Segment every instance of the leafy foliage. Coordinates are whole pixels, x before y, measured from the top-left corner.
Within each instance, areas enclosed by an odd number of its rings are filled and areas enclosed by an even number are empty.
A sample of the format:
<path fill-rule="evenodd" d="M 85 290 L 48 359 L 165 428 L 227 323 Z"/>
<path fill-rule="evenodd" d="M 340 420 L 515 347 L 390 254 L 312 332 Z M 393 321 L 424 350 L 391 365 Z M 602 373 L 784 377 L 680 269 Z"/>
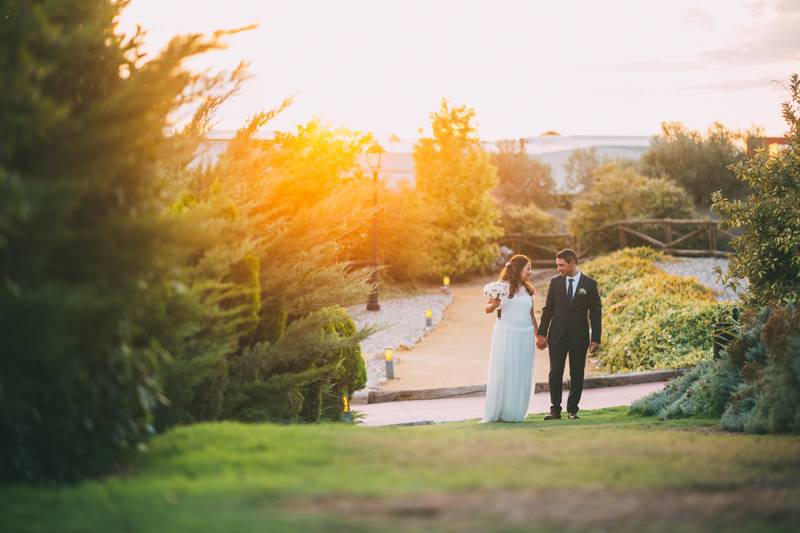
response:
<path fill-rule="evenodd" d="M 576 201 L 567 221 L 570 231 L 578 235 L 584 235 L 588 232 L 614 222 L 634 218 L 687 218 L 695 214 L 692 202 L 686 191 L 670 180 L 659 178 L 649 178 L 636 173 L 632 167 L 609 163 L 593 172 L 594 179 L 592 187 Z"/>
<path fill-rule="evenodd" d="M 171 312 L 194 317 L 199 311 L 197 293 L 186 291 L 185 265 L 197 240 L 187 219 L 170 212 L 175 190 L 161 171 L 185 155 L 186 139 L 181 136 L 164 137 L 172 112 L 182 105 L 199 101 L 220 81 L 184 70 L 181 65 L 188 58 L 220 46 L 217 38 L 208 40 L 196 35 L 174 39 L 157 58 L 143 62 L 139 56 L 140 35 L 125 37 L 115 31 L 115 20 L 123 3 L 93 0 L 35 4 L 6 1 L 0 7 L 5 20 L 0 31 L 0 82 L 4 88 L 0 108 L 0 274 L 0 332 L 5 350 L 0 361 L 0 433 L 0 475 L 3 479 L 72 481 L 80 476 L 108 471 L 153 432 L 152 413 L 160 393 L 159 366 L 173 355 L 168 350 L 186 330 L 171 327 Z"/>
<path fill-rule="evenodd" d="M 502 210 L 508 204 L 523 206 L 535 205 L 542 209 L 554 206 L 553 196 L 555 185 L 550 166 L 531 156 L 524 150 L 524 145 L 519 142 L 507 140 L 497 142 L 497 152 L 491 154 L 492 163 L 496 166 L 498 182 L 494 194 Z"/>
<path fill-rule="evenodd" d="M 728 197 L 741 198 L 748 190 L 745 183 L 737 179 L 729 167 L 743 160 L 744 156 L 743 144 L 746 137 L 757 132 L 737 132 L 726 129 L 721 123 L 714 123 L 709 127 L 705 136 L 699 132 L 689 130 L 679 122 L 664 122 L 661 127 L 661 133 L 652 138 L 650 149 L 641 156 L 641 173 L 651 177 L 665 177 L 674 181 L 688 191 L 697 206 L 708 207 L 711 203 L 711 194 L 721 189 Z"/>
<path fill-rule="evenodd" d="M 280 110 L 256 114 L 239 132 L 219 161 L 209 168 L 189 165 L 219 103 L 235 92 L 245 75 L 242 68 L 216 75 L 195 74 L 181 67 L 186 59 L 220 46 L 221 31 L 209 40 L 197 35 L 175 38 L 157 58 L 144 62 L 139 51 L 140 36 L 126 37 L 116 34 L 114 22 L 125 2 L 89 1 L 30 5 L 2 4 L 5 23 L 0 31 L 3 95 L 0 111 L 0 315 L 5 350 L 0 365 L 1 477 L 5 480 L 68 481 L 109 471 L 157 429 L 226 416 L 250 420 L 297 420 L 304 403 L 313 410 L 302 393 L 310 383 L 332 384 L 349 394 L 363 382 L 357 343 L 370 331 L 355 331 L 346 314 L 333 306 L 366 296 L 368 272 L 350 268 L 342 242 L 362 225 L 369 208 L 352 204 L 352 193 L 364 184 L 352 170 L 367 137 L 328 129 L 315 122 L 266 142 L 256 138 L 255 132 Z M 171 116 L 190 103 L 197 109 L 193 119 L 175 134 Z"/>
<path fill-rule="evenodd" d="M 477 270 L 491 263 L 499 251 L 494 239 L 500 236 L 501 230 L 496 224 L 499 213 L 489 193 L 497 184 L 496 169 L 492 164 L 489 155 L 482 149 L 473 124 L 475 111 L 464 106 L 451 106 L 443 99 L 440 109 L 431 115 L 433 136 L 420 139 L 415 146 L 414 155 L 417 185 L 426 197 L 426 201 L 435 214 L 435 227 L 437 231 L 437 238 L 431 250 L 431 271 L 437 275 L 457 276 Z"/>
<path fill-rule="evenodd" d="M 291 134 L 284 133 L 269 141 L 257 138 L 254 133 L 282 109 L 256 115 L 236 136 L 214 166 L 197 174 L 191 186 L 199 209 L 210 209 L 226 222 L 225 237 L 216 248 L 202 256 L 211 260 L 221 256 L 231 262 L 232 268 L 219 281 L 233 277 L 241 284 L 257 288 L 252 300 L 256 308 L 253 328 L 240 331 L 236 350 L 227 358 L 229 369 L 221 416 L 246 421 L 318 421 L 325 390 L 333 383 L 351 395 L 358 379 L 341 377 L 344 362 L 361 358 L 358 344 L 370 330 L 356 331 L 338 304 L 362 299 L 368 290 L 368 271 L 348 268 L 348 242 L 363 229 L 370 213 L 368 204 L 357 200 L 366 196 L 370 183 L 355 171 L 357 156 L 368 137 L 343 130 L 333 131 L 314 121 Z M 238 264 L 255 266 L 243 270 Z M 342 395 L 335 391 L 339 404 Z"/>
<path fill-rule="evenodd" d="M 631 408 L 632 413 L 658 416 L 662 418 L 676 418 L 699 416 L 719 418 L 722 429 L 755 433 L 800 433 L 800 311 L 794 303 L 764 309 L 748 319 L 748 324 L 717 360 L 703 362 L 690 372 L 668 384 L 664 390 L 652 394 L 634 403 Z"/>
<path fill-rule="evenodd" d="M 722 429 L 755 433 L 800 433 L 800 309 L 798 305 L 798 289 L 800 285 L 800 262 L 798 258 L 798 196 L 800 115 L 800 76 L 793 74 L 790 85 L 791 100 L 783 104 L 783 114 L 788 126 L 788 149 L 771 155 L 766 149 L 736 166 L 735 173 L 755 191 L 744 200 L 726 200 L 719 194 L 714 195 L 714 209 L 722 213 L 722 225 L 745 230 L 733 243 L 734 251 L 730 260 L 731 277 L 747 277 L 750 282 L 746 298 L 750 311 L 739 334 L 729 345 L 722 358 L 697 369 L 693 380 L 685 379 L 640 401 L 634 406 L 637 411 L 667 417 L 690 416 L 701 411 L 719 417 Z"/>
<path fill-rule="evenodd" d="M 436 237 L 436 213 L 426 202 L 425 196 L 417 189 L 403 183 L 397 188 L 388 187 L 383 181 L 378 181 L 377 237 L 379 261 L 382 267 L 381 276 L 382 281 L 410 282 L 431 277 L 431 259 L 430 250 Z M 343 240 L 343 246 L 349 258 L 355 262 L 364 261 L 371 256 L 371 228 L 365 225 L 355 230 Z M 353 190 L 351 198 L 355 205 L 370 205 L 372 201 L 372 186 L 365 183 L 363 187 Z"/>
<path fill-rule="evenodd" d="M 654 261 L 667 259 L 651 248 L 635 248 L 622 250 L 587 263 L 581 269 L 597 280 L 604 300 L 605 316 L 604 338 L 598 356 L 601 363 L 611 371 L 639 370 L 690 367 L 710 357 L 712 348 L 711 329 L 713 323 L 721 321 L 731 313 L 731 304 L 716 303 L 713 292 L 693 279 L 668 274 L 654 266 Z"/>
<path fill-rule="evenodd" d="M 513 204 L 506 204 L 502 208 L 501 224 L 506 234 L 531 235 L 547 233 L 553 231 L 555 224 L 554 217 L 533 204 L 525 206 Z"/>
<path fill-rule="evenodd" d="M 314 421 L 319 420 L 323 386 L 332 383 L 345 389 L 345 393 L 352 394 L 351 386 L 363 385 L 364 377 L 351 359 L 361 356 L 357 344 L 369 334 L 369 330 L 356 331 L 343 309 L 325 308 L 310 313 L 288 324 L 284 334 L 278 340 L 260 342 L 247 347 L 230 361 L 230 382 L 226 394 L 225 417 L 246 421 Z M 336 397 L 341 400 L 337 390 Z"/>
<path fill-rule="evenodd" d="M 735 229 L 741 232 L 731 243 L 735 253 L 731 256 L 728 279 L 733 285 L 735 278 L 747 278 L 749 282 L 748 302 L 757 306 L 800 299 L 800 207 L 800 98 L 800 76 L 794 74 L 790 84 L 791 100 L 783 104 L 783 115 L 787 123 L 788 148 L 772 155 L 766 150 L 759 151 L 755 156 L 739 163 L 734 169 L 736 177 L 752 192 L 745 198 L 739 200 L 723 198 L 721 193 L 713 196 L 713 208 L 720 216 L 722 229 Z"/>
<path fill-rule="evenodd" d="M 636 172 L 638 166 L 636 161 L 625 159 L 613 159 L 606 156 L 601 159 L 598 155 L 596 148 L 592 147 L 587 149 L 577 149 L 573 151 L 563 166 L 566 172 L 566 184 L 568 189 L 580 193 L 587 191 L 594 185 L 595 173 L 607 165 L 612 165 L 622 168 L 628 168 Z"/>

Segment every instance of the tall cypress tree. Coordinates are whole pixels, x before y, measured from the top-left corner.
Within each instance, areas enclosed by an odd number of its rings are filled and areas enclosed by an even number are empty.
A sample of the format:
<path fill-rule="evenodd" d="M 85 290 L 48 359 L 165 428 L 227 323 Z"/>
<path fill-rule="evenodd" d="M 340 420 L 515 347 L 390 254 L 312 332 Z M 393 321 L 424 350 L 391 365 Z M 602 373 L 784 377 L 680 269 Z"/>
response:
<path fill-rule="evenodd" d="M 191 98 L 189 88 L 201 80 L 181 67 L 183 60 L 218 45 L 197 35 L 176 39 L 154 60 L 141 61 L 139 35 L 128 37 L 118 34 L 115 22 L 125 3 L 106 0 L 62 0 L 58 2 L 2 0 L 0 4 L 0 209 L 0 432 L 0 476 L 5 479 L 65 481 L 106 470 L 151 433 L 151 412 L 159 392 L 156 367 L 167 354 L 162 343 L 170 298 L 182 288 L 181 268 L 191 250 L 187 227 L 167 209 L 172 198 L 161 169 L 178 147 L 165 134 L 171 112 Z"/>

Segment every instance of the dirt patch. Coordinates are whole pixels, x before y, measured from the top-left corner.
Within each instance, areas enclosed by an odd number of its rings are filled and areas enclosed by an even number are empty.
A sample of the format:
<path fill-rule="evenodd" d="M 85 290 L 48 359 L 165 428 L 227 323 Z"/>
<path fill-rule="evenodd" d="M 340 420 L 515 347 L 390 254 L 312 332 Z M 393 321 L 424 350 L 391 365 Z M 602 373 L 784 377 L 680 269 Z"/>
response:
<path fill-rule="evenodd" d="M 463 531 L 506 529 L 544 529 L 556 527 L 572 530 L 610 531 L 631 530 L 701 530 L 769 525 L 779 529 L 800 528 L 800 483 L 791 486 L 712 488 L 677 491 L 600 489 L 514 490 L 477 491 L 456 493 L 431 493 L 386 497 L 329 496 L 285 502 L 284 511 L 323 514 L 356 525 L 388 526 L 405 530 L 429 527 L 436 530 Z"/>

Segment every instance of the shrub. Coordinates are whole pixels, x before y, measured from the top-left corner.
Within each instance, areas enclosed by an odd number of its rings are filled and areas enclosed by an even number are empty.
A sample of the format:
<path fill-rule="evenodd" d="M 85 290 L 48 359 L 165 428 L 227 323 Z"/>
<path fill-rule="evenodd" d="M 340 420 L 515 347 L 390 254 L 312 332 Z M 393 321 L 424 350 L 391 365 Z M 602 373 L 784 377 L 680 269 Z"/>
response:
<path fill-rule="evenodd" d="M 754 330 L 745 341 L 734 347 L 739 353 L 730 354 L 733 359 L 743 362 L 742 370 L 745 380 L 732 396 L 728 407 L 722 417 L 721 424 L 724 429 L 754 433 L 800 433 L 800 310 L 795 303 L 762 311 L 754 328 L 761 330 L 759 335 Z M 758 343 L 753 343 L 754 338 L 758 339 Z"/>
<path fill-rule="evenodd" d="M 657 415 L 662 418 L 675 418 L 695 416 L 709 418 L 718 418 L 722 415 L 731 396 L 741 382 L 740 370 L 727 358 L 719 360 L 703 361 L 684 375 L 669 382 L 663 390 L 636 401 L 631 406 L 631 412 L 648 416 Z"/>
<path fill-rule="evenodd" d="M 541 209 L 534 204 L 525 205 L 511 204 L 500 205 L 501 211 L 501 224 L 506 234 L 529 235 L 547 233 L 551 232 L 554 228 L 554 217 Z"/>
<path fill-rule="evenodd" d="M 315 422 L 323 418 L 330 421 L 339 421 L 343 413 L 343 398 L 346 394 L 349 402 L 352 397 L 352 393 L 365 387 L 367 378 L 365 364 L 358 344 L 350 343 L 330 352 L 327 357 L 318 359 L 317 364 L 336 363 L 329 374 L 306 386 L 303 393 L 304 401 L 300 419 L 305 422 Z M 339 308 L 335 310 L 331 323 L 326 326 L 330 333 L 344 339 L 358 338 L 358 333 L 355 323 L 343 309 Z"/>
<path fill-rule="evenodd" d="M 633 167 L 610 163 L 593 172 L 594 180 L 592 187 L 576 201 L 567 221 L 570 231 L 580 237 L 590 231 L 615 222 L 636 218 L 689 218 L 695 213 L 691 199 L 686 191 L 674 182 L 661 178 L 649 178 L 636 173 Z M 607 247 L 616 242 L 616 235 L 603 237 L 601 244 Z"/>
<path fill-rule="evenodd" d="M 788 126 L 788 148 L 772 155 L 765 149 L 734 167 L 735 176 L 753 192 L 742 200 L 728 200 L 718 193 L 714 195 L 713 209 L 720 214 L 722 229 L 735 229 L 741 232 L 731 243 L 734 252 L 730 260 L 730 281 L 745 277 L 749 282 L 748 303 L 756 307 L 800 299 L 800 217 L 797 210 L 800 205 L 800 76 L 794 74 L 790 82 L 791 100 L 785 103 L 783 114 Z"/>
<path fill-rule="evenodd" d="M 224 393 L 228 380 L 228 358 L 238 350 L 240 340 L 251 336 L 259 319 L 258 314 L 260 306 L 259 262 L 254 256 L 245 256 L 244 260 L 231 265 L 225 261 L 215 267 L 227 272 L 227 283 L 213 283 L 208 280 L 208 268 L 197 269 L 187 288 L 174 296 L 169 302 L 169 319 L 162 327 L 170 330 L 170 335 L 163 335 L 162 344 L 168 354 L 160 366 L 159 376 L 162 387 L 162 399 L 155 412 L 155 425 L 160 432 L 175 425 L 218 419 L 222 412 Z"/>
<path fill-rule="evenodd" d="M 226 392 L 224 417 L 246 421 L 275 421 L 279 422 L 314 421 L 319 419 L 324 385 L 335 382 L 343 387 L 357 386 L 365 376 L 358 374 L 358 363 L 352 363 L 360 342 L 372 332 L 368 329 L 356 331 L 345 311 L 339 308 L 325 308 L 308 314 L 288 324 L 282 337 L 273 342 L 265 341 L 247 347 L 230 360 L 230 380 Z M 355 375 L 349 373 L 356 366 Z"/>
<path fill-rule="evenodd" d="M 604 300 L 605 316 L 604 338 L 598 355 L 600 363 L 611 371 L 638 370 L 691 367 L 711 356 L 712 345 L 711 332 L 712 324 L 725 318 L 731 312 L 730 304 L 716 303 L 713 291 L 691 278 L 670 275 L 657 268 L 654 264 L 656 260 L 667 260 L 662 254 L 649 248 L 635 248 L 622 250 L 587 263 L 581 269 L 597 280 Z"/>
<path fill-rule="evenodd" d="M 668 418 L 699 416 L 719 418 L 722 429 L 755 433 L 800 433 L 800 309 L 793 303 L 771 308 L 764 308 L 757 314 L 746 319 L 748 324 L 723 352 L 720 359 L 703 362 L 685 375 L 669 383 L 664 389 L 635 402 L 631 407 L 631 412 Z"/>
<path fill-rule="evenodd" d="M 580 267 L 593 277 L 598 283 L 601 296 L 606 296 L 623 283 L 659 272 L 654 262 L 663 258 L 663 254 L 651 248 L 645 247 L 637 247 L 620 250 L 593 260 Z"/>
<path fill-rule="evenodd" d="M 363 389 L 367 383 L 367 375 L 365 362 L 361 352 L 360 346 L 356 344 L 352 346 L 345 346 L 340 349 L 341 363 L 332 377 L 322 388 L 321 407 L 321 419 L 336 421 L 340 420 L 343 413 L 343 396 L 347 396 L 349 402 L 352 398 L 354 392 Z M 356 325 L 349 316 L 344 315 L 339 321 L 332 324 L 333 329 L 341 336 L 348 337 L 356 335 Z"/>
<path fill-rule="evenodd" d="M 711 357 L 712 347 L 712 325 L 730 317 L 731 304 L 693 304 L 682 298 L 661 296 L 657 304 L 647 307 L 648 299 L 632 302 L 622 315 L 632 318 L 628 320 L 614 316 L 615 309 L 610 309 L 609 313 L 613 318 L 608 321 L 608 338 L 599 360 L 612 371 L 641 370 L 691 367 Z M 633 319 L 632 315 L 640 315 L 639 319 Z"/>

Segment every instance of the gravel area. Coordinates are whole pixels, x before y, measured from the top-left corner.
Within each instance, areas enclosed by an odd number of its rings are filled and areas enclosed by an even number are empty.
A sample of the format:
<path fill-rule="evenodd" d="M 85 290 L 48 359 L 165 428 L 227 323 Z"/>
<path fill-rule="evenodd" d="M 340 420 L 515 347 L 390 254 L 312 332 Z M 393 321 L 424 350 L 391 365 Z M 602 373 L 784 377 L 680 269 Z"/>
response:
<path fill-rule="evenodd" d="M 728 273 L 728 259 L 724 258 L 675 258 L 675 262 L 659 262 L 655 264 L 663 270 L 671 274 L 694 277 L 702 284 L 707 286 L 716 292 L 719 300 L 728 301 L 736 301 L 740 299 L 739 295 L 745 291 L 747 287 L 747 280 L 742 280 L 742 284 L 739 288 L 739 294 L 731 289 L 724 286 L 717 280 L 717 275 L 714 268 L 719 266 L 723 273 Z"/>
<path fill-rule="evenodd" d="M 430 308 L 432 312 L 432 327 L 442 320 L 444 311 L 452 301 L 452 294 L 448 293 L 426 294 L 411 297 L 380 300 L 381 311 L 367 311 L 364 305 L 352 306 L 347 309 L 359 328 L 369 325 L 377 325 L 380 329 L 361 343 L 362 353 L 366 361 L 368 380 L 366 388 L 353 395 L 357 398 L 365 397 L 369 390 L 376 390 L 379 384 L 386 379 L 385 371 L 384 352 L 387 348 L 399 351 L 409 349 L 423 338 L 430 329 L 426 327 L 425 310 Z"/>

